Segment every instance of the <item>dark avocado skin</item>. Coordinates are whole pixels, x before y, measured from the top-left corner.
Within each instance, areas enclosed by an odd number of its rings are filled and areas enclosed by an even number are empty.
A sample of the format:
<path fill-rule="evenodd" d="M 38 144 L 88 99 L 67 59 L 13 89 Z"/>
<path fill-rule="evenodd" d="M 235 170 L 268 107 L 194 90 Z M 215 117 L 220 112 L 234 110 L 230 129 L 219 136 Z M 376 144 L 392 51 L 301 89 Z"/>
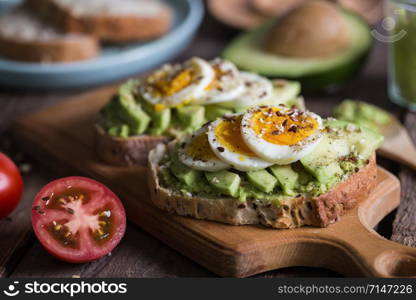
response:
<path fill-rule="evenodd" d="M 354 59 L 339 65 L 329 70 L 313 73 L 299 77 L 289 76 L 285 76 L 281 70 L 279 75 L 274 76 L 269 73 L 267 74 L 251 69 L 246 71 L 255 72 L 271 79 L 280 79 L 295 80 L 300 82 L 302 86 L 302 94 L 313 94 L 332 93 L 340 88 L 344 84 L 356 76 L 362 69 L 366 63 L 373 47 L 374 42 L 371 40 L 370 44 L 366 51 L 355 57 Z M 359 20 L 362 25 L 366 27 L 370 31 L 369 25 L 359 16 L 355 13 L 343 8 L 339 8 L 345 13 Z M 240 69 L 244 70 L 244 66 L 238 66 Z M 229 57 L 226 57 L 226 59 L 233 60 Z"/>

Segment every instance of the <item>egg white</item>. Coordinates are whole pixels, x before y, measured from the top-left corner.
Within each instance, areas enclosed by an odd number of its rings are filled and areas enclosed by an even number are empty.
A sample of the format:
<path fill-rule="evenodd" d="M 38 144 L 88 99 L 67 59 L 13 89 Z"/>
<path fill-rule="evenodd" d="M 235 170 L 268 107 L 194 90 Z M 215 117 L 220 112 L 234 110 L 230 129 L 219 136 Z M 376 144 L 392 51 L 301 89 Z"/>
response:
<path fill-rule="evenodd" d="M 197 100 L 203 98 L 206 93 L 205 89 L 215 78 L 215 74 L 214 70 L 208 62 L 200 58 L 195 57 L 187 61 L 182 65 L 171 66 L 173 65 L 167 65 L 156 71 L 160 74 L 164 72 L 168 77 L 179 73 L 183 70 L 190 68 L 192 69 L 193 73 L 192 83 L 170 96 L 158 96 L 153 93 L 151 87 L 144 82 L 141 87 L 140 90 L 141 95 L 144 100 L 153 105 L 158 104 L 163 104 L 169 106 L 174 106 L 193 102 L 197 102 Z"/>
<path fill-rule="evenodd" d="M 266 141 L 253 130 L 251 124 L 251 120 L 254 114 L 257 109 L 252 109 L 244 114 L 242 121 L 241 134 L 247 146 L 255 153 L 264 160 L 277 164 L 282 165 L 290 164 L 299 160 L 313 151 L 322 139 L 322 119 L 317 115 L 311 112 L 302 112 L 312 118 L 318 123 L 318 127 L 314 133 L 301 141 L 292 145 L 279 145 Z M 290 111 L 287 108 L 279 107 L 283 111 Z"/>
<path fill-rule="evenodd" d="M 238 69 L 233 63 L 217 58 L 210 62 L 211 67 L 215 70 L 215 68 L 219 68 L 223 74 L 218 77 L 218 73 L 214 80 L 205 90 L 205 95 L 198 100 L 197 101 L 201 103 L 211 104 L 225 102 L 240 96 L 245 92 L 245 86 L 242 78 Z"/>
<path fill-rule="evenodd" d="M 227 145 L 221 143 L 215 132 L 217 127 L 225 119 L 218 119 L 209 125 L 208 132 L 208 140 L 211 147 L 215 154 L 224 161 L 230 165 L 234 168 L 241 171 L 247 171 L 258 170 L 266 168 L 272 165 L 273 163 L 264 160 L 258 157 L 254 156 L 249 156 L 243 153 L 239 153 L 227 148 Z M 232 116 L 237 118 L 237 115 Z"/>
<path fill-rule="evenodd" d="M 231 101 L 225 102 L 221 105 L 228 107 L 237 107 L 241 108 L 248 107 L 252 107 L 256 105 L 260 105 L 268 103 L 273 95 L 274 92 L 272 82 L 266 78 L 256 74 L 252 73 L 244 72 L 240 72 L 241 79 L 243 80 L 245 88 L 245 92 Z"/>
<path fill-rule="evenodd" d="M 189 167 L 197 170 L 213 172 L 228 169 L 230 166 L 226 163 L 218 158 L 214 158 L 207 160 L 201 158 L 195 157 L 188 155 L 188 148 L 193 141 L 200 135 L 205 135 L 208 139 L 207 134 L 207 126 L 204 126 L 186 139 L 184 146 L 180 147 L 178 151 L 179 159 L 182 163 Z M 207 151 L 212 151 L 209 147 Z"/>

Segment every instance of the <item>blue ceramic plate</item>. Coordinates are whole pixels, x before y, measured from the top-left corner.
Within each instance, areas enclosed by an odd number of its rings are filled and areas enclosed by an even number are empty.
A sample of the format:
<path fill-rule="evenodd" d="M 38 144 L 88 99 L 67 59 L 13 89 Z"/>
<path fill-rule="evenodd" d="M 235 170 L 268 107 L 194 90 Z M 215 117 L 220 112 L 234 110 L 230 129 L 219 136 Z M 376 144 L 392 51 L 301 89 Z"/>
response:
<path fill-rule="evenodd" d="M 167 3 L 173 8 L 175 15 L 175 21 L 171 32 L 159 39 L 144 43 L 138 43 L 121 46 L 105 46 L 101 55 L 95 59 L 81 62 L 69 63 L 42 64 L 36 63 L 24 63 L 0 59 L 0 85 L 9 87 L 42 89 L 49 88 L 67 88 L 82 87 L 101 84 L 130 76 L 150 69 L 171 59 L 187 46 L 193 37 L 202 20 L 204 11 L 202 0 L 168 0 Z M 0 4 L 10 1 L 0 0 Z"/>

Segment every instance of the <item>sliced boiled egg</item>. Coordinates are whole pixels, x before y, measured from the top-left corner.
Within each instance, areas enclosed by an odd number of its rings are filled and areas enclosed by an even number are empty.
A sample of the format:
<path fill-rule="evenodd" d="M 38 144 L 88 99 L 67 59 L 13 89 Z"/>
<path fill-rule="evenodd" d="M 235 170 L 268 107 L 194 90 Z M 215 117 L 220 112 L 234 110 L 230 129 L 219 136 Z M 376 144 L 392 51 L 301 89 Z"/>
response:
<path fill-rule="evenodd" d="M 179 155 L 179 160 L 184 164 L 191 168 L 204 171 L 208 171 L 213 172 L 217 171 L 224 170 L 230 167 L 229 165 L 218 158 L 212 150 L 208 141 L 207 130 L 207 126 L 204 126 L 188 138 L 181 146 L 178 151 Z"/>
<path fill-rule="evenodd" d="M 209 125 L 208 134 L 208 140 L 211 147 L 215 154 L 224 161 L 229 164 L 234 168 L 241 171 L 246 171 L 263 169 L 273 164 L 258 157 L 245 143 L 241 135 L 241 127 L 242 115 L 234 115 L 227 117 L 221 118 Z"/>
<path fill-rule="evenodd" d="M 140 88 L 140 93 L 144 100 L 153 105 L 159 105 L 174 106 L 191 103 L 204 96 L 206 92 L 206 89 L 215 78 L 215 71 L 207 61 L 199 58 L 193 58 L 181 65 L 166 65 L 154 72 L 143 80 L 143 83 Z"/>
<path fill-rule="evenodd" d="M 278 164 L 287 164 L 295 162 L 313 151 L 318 144 L 322 137 L 322 119 L 314 113 L 301 111 L 297 109 L 290 109 L 283 106 L 260 106 L 245 113 L 242 119 L 241 135 L 244 141 L 250 150 L 263 159 Z"/>
<path fill-rule="evenodd" d="M 214 79 L 210 83 L 205 89 L 205 96 L 199 99 L 199 102 L 202 103 L 210 104 L 228 101 L 240 96 L 245 92 L 245 86 L 243 80 L 237 67 L 233 63 L 217 58 L 210 62 L 210 64 L 213 69 L 215 73 Z"/>
<path fill-rule="evenodd" d="M 245 92 L 239 96 L 228 102 L 222 103 L 223 106 L 244 108 L 245 107 L 252 107 L 256 105 L 266 104 L 273 95 L 273 85 L 270 80 L 266 78 L 253 73 L 241 72 L 240 76 L 244 83 L 245 88 Z"/>

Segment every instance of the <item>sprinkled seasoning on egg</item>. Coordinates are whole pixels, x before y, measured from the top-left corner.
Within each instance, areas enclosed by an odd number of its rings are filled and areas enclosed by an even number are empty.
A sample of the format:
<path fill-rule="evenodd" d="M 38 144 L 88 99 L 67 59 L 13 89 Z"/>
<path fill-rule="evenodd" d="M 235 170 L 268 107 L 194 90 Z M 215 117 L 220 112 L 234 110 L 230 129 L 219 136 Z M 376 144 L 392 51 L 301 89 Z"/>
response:
<path fill-rule="evenodd" d="M 288 164 L 298 160 L 312 151 L 319 142 L 322 136 L 322 121 L 320 117 L 310 112 L 304 112 L 297 109 L 289 109 L 284 107 L 266 106 L 262 106 L 251 110 L 244 115 L 242 123 L 243 124 L 242 133 L 243 138 L 248 147 L 260 157 L 266 160 L 281 164 Z"/>
<path fill-rule="evenodd" d="M 206 133 L 202 133 L 193 137 L 186 150 L 186 154 L 190 157 L 196 160 L 207 161 L 211 159 L 216 158 L 216 156 L 210 147 Z"/>
<path fill-rule="evenodd" d="M 253 114 L 251 121 L 252 126 L 251 126 L 257 135 L 261 135 L 263 139 L 271 143 L 281 145 L 293 145 L 303 140 L 315 132 L 320 124 L 312 117 L 298 110 L 285 110 L 275 107 L 273 108 L 269 108 L 265 111 L 261 109 Z"/>
<path fill-rule="evenodd" d="M 144 79 L 142 86 L 140 88 L 140 92 L 144 100 L 154 105 L 157 104 L 162 104 L 168 106 L 176 106 L 196 100 L 204 96 L 205 88 L 215 79 L 215 72 L 209 63 L 202 59 L 198 58 L 193 58 L 181 65 L 166 65 L 154 72 Z"/>
<path fill-rule="evenodd" d="M 218 171 L 223 170 L 229 168 L 228 164 L 219 159 L 210 146 L 207 135 L 207 125 L 199 130 L 193 135 L 189 137 L 187 141 L 179 149 L 179 158 L 181 162 L 191 168 L 199 170 L 208 171 Z"/>
<path fill-rule="evenodd" d="M 273 164 L 257 157 L 257 155 L 248 148 L 241 135 L 241 125 L 242 115 L 231 116 L 225 117 L 214 122 L 209 126 L 208 133 L 208 139 L 212 149 L 217 156 L 238 170 L 245 171 L 263 169 Z"/>
<path fill-rule="evenodd" d="M 214 78 L 205 89 L 205 94 L 202 98 L 198 99 L 196 103 L 201 103 L 205 102 L 210 104 L 230 101 L 236 99 L 244 93 L 246 89 L 242 78 L 239 70 L 233 63 L 217 58 L 210 62 L 210 65 L 214 72 Z"/>

